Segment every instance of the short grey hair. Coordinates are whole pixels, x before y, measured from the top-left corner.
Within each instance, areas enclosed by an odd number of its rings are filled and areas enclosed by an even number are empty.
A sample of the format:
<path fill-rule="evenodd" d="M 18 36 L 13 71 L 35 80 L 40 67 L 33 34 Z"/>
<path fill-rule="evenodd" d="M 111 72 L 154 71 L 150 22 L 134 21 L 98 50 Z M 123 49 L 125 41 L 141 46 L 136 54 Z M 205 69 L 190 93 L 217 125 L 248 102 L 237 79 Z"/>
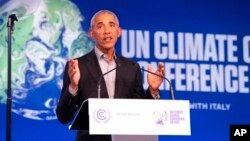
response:
<path fill-rule="evenodd" d="M 97 12 L 96 12 L 92 18 L 91 17 L 90 26 L 91 29 L 94 23 L 94 19 L 95 19 L 97 15 L 104 13 L 107 13 L 113 15 L 117 22 L 117 23 L 119 27 L 119 20 L 115 13 L 109 10 L 101 10 Z"/>

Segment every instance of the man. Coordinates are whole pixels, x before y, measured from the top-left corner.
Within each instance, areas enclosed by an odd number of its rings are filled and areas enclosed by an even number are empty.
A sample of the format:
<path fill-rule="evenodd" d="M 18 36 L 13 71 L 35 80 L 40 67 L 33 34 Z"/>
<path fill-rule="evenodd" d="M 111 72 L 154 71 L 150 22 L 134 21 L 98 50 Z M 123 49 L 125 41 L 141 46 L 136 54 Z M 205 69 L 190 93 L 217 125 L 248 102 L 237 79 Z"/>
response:
<path fill-rule="evenodd" d="M 91 98 L 98 98 L 98 89 L 97 87 L 100 76 L 105 73 L 117 67 L 117 69 L 104 76 L 100 84 L 101 88 L 100 97 L 103 98 L 149 98 L 147 99 L 159 98 L 159 91 L 158 89 L 161 84 L 163 79 L 155 75 L 149 74 L 147 76 L 147 80 L 150 86 L 145 94 L 142 84 L 141 68 L 138 64 L 116 54 L 115 51 L 115 45 L 121 34 L 121 30 L 117 16 L 113 12 L 106 10 L 101 10 L 92 17 L 90 25 L 89 36 L 94 40 L 96 45 L 91 52 L 79 58 L 70 60 L 66 65 L 62 91 L 60 99 L 56 110 L 59 121 L 63 123 L 69 123 L 73 118 L 75 113 L 84 100 Z M 77 141 L 111 141 L 111 135 L 89 135 L 81 131 L 78 131 L 77 136 Z M 164 68 L 163 64 L 159 64 L 156 73 L 160 75 L 164 75 Z M 152 69 L 151 65 L 149 65 L 147 70 L 151 71 Z"/>

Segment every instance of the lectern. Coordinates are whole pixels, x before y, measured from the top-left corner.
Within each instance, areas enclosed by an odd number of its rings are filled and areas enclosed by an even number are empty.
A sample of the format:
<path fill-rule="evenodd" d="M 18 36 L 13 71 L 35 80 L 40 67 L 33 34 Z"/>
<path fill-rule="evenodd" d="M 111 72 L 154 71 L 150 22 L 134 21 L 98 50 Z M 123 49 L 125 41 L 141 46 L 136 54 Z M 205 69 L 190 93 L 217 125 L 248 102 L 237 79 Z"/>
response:
<path fill-rule="evenodd" d="M 165 100 L 143 99 L 106 99 L 102 98 L 100 99 L 90 98 L 82 103 L 82 104 L 70 127 L 71 130 L 84 130 L 90 134 L 96 134 L 127 135 L 187 135 L 191 135 L 190 122 L 190 108 L 188 100 Z"/>

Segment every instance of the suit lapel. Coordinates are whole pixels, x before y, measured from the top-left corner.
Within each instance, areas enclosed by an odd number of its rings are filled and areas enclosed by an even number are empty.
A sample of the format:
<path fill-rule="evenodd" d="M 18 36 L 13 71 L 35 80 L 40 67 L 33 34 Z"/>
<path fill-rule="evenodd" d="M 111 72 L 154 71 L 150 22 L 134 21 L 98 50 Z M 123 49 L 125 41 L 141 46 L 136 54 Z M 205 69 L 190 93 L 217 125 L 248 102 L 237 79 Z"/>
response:
<path fill-rule="evenodd" d="M 120 84 L 119 84 L 121 80 L 120 80 L 124 74 L 122 71 L 123 69 L 122 70 L 123 65 L 120 63 L 122 63 L 119 58 L 119 56 L 117 59 L 120 64 L 120 65 L 116 70 L 116 76 L 115 85 L 115 89 L 114 98 L 121 98 L 122 96 L 121 97 L 122 89 L 120 88 Z"/>
<path fill-rule="evenodd" d="M 92 76 L 94 79 L 96 83 L 96 89 L 98 89 L 98 82 L 100 78 L 102 74 L 101 68 L 100 67 L 95 53 L 94 50 L 92 50 L 89 57 L 87 58 L 89 59 L 87 65 L 87 69 L 88 67 L 89 72 Z M 101 78 L 102 79 L 101 82 L 101 97 L 104 98 L 108 98 L 108 94 L 106 86 L 104 79 L 105 78 Z M 98 94 L 96 94 L 96 97 L 98 97 Z"/>

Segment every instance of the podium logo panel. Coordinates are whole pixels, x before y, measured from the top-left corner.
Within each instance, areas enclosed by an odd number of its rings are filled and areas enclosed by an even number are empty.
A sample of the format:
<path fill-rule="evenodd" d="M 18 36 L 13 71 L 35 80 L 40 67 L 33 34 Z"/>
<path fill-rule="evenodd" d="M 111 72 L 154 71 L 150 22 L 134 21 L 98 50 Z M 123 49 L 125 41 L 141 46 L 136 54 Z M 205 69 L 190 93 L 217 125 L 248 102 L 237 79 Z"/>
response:
<path fill-rule="evenodd" d="M 96 122 L 101 123 L 107 123 L 110 119 L 111 115 L 109 110 L 105 109 L 97 109 L 93 112 L 94 114 L 94 116 L 93 116 Z"/>
<path fill-rule="evenodd" d="M 168 116 L 167 111 L 163 110 L 161 111 L 157 111 L 153 112 L 153 120 L 154 120 L 156 124 L 161 125 L 165 125 L 167 121 L 168 117 L 166 116 Z"/>
<path fill-rule="evenodd" d="M 172 100 L 157 100 L 125 99 L 89 99 L 89 130 L 90 134 L 101 134 L 124 135 L 190 135 L 190 124 L 189 101 L 179 100 L 172 101 Z M 135 109 L 134 105 L 137 105 Z M 126 108 L 123 106 L 126 105 Z"/>

